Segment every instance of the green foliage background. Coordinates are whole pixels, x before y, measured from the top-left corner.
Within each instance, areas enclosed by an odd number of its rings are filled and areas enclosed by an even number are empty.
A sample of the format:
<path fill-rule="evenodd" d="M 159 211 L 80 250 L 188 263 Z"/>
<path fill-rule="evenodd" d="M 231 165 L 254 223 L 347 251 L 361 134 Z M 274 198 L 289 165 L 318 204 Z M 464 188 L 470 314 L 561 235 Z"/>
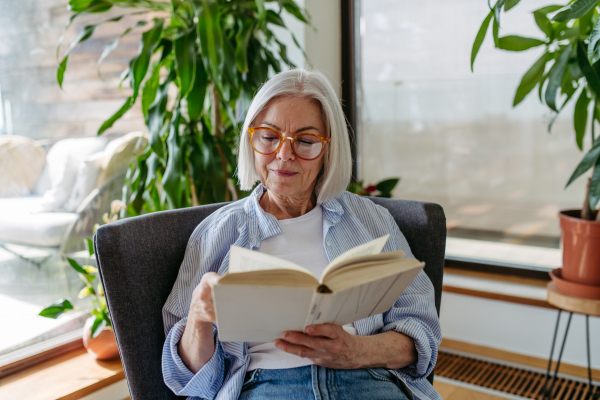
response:
<path fill-rule="evenodd" d="M 489 3 L 490 11 L 484 20 L 476 36 L 471 53 L 471 69 L 491 23 L 494 47 L 509 51 L 522 51 L 535 47 L 545 46 L 545 52 L 527 71 L 522 78 L 514 97 L 513 106 L 517 106 L 536 86 L 539 100 L 556 113 L 548 128 L 549 132 L 557 116 L 571 100 L 576 98 L 574 117 L 575 141 L 580 150 L 584 150 L 588 124 L 590 125 L 590 147 L 568 181 L 567 186 L 591 169 L 593 171 L 582 215 L 585 219 L 591 219 L 590 208 L 594 209 L 600 201 L 600 139 L 595 132 L 595 121 L 600 122 L 600 25 L 598 0 L 573 0 L 564 5 L 549 5 L 533 11 L 533 20 L 545 38 L 543 40 L 512 35 L 499 37 L 501 15 L 519 4 L 520 0 L 498 0 L 493 7 Z M 586 206 L 588 213 L 586 218 Z"/>
<path fill-rule="evenodd" d="M 127 81 L 133 92 L 120 109 L 103 123 L 98 132 L 102 134 L 139 101 L 150 136 L 149 145 L 130 168 L 124 190 L 127 212 L 131 217 L 142 213 L 226 201 L 246 195 L 237 190 L 232 177 L 236 169 L 236 143 L 238 132 L 237 120 L 255 93 L 267 78 L 270 69 L 276 73 L 281 71 L 282 63 L 293 66 L 287 55 L 287 46 L 275 37 L 271 27 L 277 26 L 287 29 L 281 15 L 286 12 L 304 23 L 310 23 L 309 15 L 292 0 L 181 0 L 163 1 L 141 0 L 70 0 L 69 7 L 72 14 L 66 29 L 81 15 L 106 13 L 110 10 L 124 11 L 121 15 L 85 27 L 68 48 L 60 61 L 57 71 L 57 82 L 62 86 L 70 52 L 79 44 L 89 39 L 99 25 L 118 21 L 127 16 L 139 16 L 139 21 L 105 46 L 99 64 L 118 46 L 119 40 L 133 29 L 150 26 L 142 35 L 138 52 L 122 75 L 122 82 Z M 297 39 L 292 35 L 295 44 L 299 47 Z"/>

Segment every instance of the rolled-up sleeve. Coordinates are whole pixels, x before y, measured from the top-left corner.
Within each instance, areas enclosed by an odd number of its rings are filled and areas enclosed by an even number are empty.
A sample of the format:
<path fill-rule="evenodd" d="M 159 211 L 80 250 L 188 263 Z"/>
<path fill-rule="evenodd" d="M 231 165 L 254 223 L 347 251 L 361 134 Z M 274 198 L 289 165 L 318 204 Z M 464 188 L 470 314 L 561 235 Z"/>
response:
<path fill-rule="evenodd" d="M 216 326 L 212 328 L 215 339 L 215 352 L 209 361 L 195 374 L 190 371 L 185 365 L 181 359 L 178 352 L 178 345 L 185 329 L 187 318 L 176 323 L 167 336 L 162 357 L 162 369 L 164 380 L 167 385 L 176 395 L 183 396 L 196 396 L 202 398 L 210 399 L 214 398 L 221 387 L 223 383 L 225 375 L 225 354 L 217 338 Z"/>
<path fill-rule="evenodd" d="M 417 364 L 397 370 L 405 375 L 407 379 L 421 379 L 428 376 L 433 370 L 437 359 L 438 348 L 441 342 L 441 330 L 435 306 L 434 289 L 429 277 L 421 270 L 417 276 L 391 308 L 390 310 L 383 314 L 384 322 L 383 332 L 393 330 L 413 338 L 418 355 Z M 390 237 L 384 251 L 405 250 L 405 258 L 414 258 L 406 239 L 388 211 L 388 226 Z"/>
<path fill-rule="evenodd" d="M 437 353 L 441 340 L 441 332 L 436 310 L 434 304 L 434 290 L 430 280 L 425 273 L 421 271 L 390 310 L 384 314 L 384 325 L 382 332 L 393 330 L 413 338 L 418 355 L 418 359 L 416 364 L 398 370 L 413 379 L 420 379 L 426 377 L 433 371 L 437 358 Z"/>
<path fill-rule="evenodd" d="M 210 271 L 219 272 L 218 268 L 229 246 L 225 245 L 219 246 L 213 242 L 219 238 L 215 235 L 210 235 L 206 227 L 212 222 L 209 218 L 199 225 L 191 236 L 187 246 L 183 261 L 176 281 L 162 311 L 166 339 L 163 347 L 162 362 L 162 370 L 164 382 L 176 395 L 189 396 L 194 399 L 214 399 L 221 389 L 228 374 L 228 368 L 230 364 L 219 340 L 217 326 L 213 323 L 213 334 L 215 346 L 215 352 L 209 361 L 195 374 L 190 371 L 179 356 L 178 345 L 184 333 L 193 291 L 205 273 Z"/>

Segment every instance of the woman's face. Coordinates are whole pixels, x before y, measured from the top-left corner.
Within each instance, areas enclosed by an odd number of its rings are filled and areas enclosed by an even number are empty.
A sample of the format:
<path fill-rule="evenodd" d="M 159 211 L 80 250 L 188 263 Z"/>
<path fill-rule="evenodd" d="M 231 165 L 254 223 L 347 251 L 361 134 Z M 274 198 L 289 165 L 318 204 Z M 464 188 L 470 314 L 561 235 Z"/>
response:
<path fill-rule="evenodd" d="M 319 173 L 323 165 L 325 150 L 315 160 L 303 160 L 294 154 L 291 147 L 290 140 L 285 140 L 280 150 L 274 154 L 266 155 L 254 152 L 256 169 L 264 186 L 275 195 L 303 199 L 311 196 Z M 295 97 L 282 97 L 271 100 L 252 122 L 251 127 L 269 127 L 278 131 L 282 136 L 293 137 L 301 133 L 312 133 L 324 137 L 328 137 L 320 108 L 316 103 L 308 99 Z"/>

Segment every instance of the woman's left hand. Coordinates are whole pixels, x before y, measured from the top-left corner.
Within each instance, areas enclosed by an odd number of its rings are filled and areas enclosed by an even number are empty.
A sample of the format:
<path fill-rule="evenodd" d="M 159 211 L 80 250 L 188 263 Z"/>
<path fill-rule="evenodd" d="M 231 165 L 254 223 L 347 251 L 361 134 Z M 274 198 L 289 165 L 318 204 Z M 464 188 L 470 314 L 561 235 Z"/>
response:
<path fill-rule="evenodd" d="M 359 342 L 362 337 L 349 334 L 340 326 L 329 324 L 322 324 L 307 327 L 306 334 L 300 332 L 290 331 L 284 333 L 284 338 L 275 340 L 275 346 L 281 350 L 302 357 L 308 358 L 317 365 L 335 369 L 356 369 L 361 367 L 366 364 L 364 358 L 364 349 Z"/>

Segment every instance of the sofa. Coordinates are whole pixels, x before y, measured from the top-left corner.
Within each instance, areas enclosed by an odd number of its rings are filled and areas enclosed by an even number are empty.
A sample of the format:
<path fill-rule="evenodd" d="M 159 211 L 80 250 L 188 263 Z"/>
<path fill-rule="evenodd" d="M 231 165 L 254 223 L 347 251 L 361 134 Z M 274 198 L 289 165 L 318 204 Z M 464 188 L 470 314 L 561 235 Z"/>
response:
<path fill-rule="evenodd" d="M 83 249 L 83 238 L 92 237 L 94 224 L 101 222 L 102 215 L 109 210 L 111 201 L 122 197 L 122 189 L 128 165 L 132 159 L 143 151 L 147 143 L 147 136 L 141 132 L 133 132 L 111 140 L 105 137 L 71 138 L 60 140 L 50 147 L 47 153 L 39 143 L 29 138 L 18 136 L 0 136 L 0 246 L 23 259 L 22 252 L 14 250 L 21 248 L 43 249 L 63 254 Z"/>

